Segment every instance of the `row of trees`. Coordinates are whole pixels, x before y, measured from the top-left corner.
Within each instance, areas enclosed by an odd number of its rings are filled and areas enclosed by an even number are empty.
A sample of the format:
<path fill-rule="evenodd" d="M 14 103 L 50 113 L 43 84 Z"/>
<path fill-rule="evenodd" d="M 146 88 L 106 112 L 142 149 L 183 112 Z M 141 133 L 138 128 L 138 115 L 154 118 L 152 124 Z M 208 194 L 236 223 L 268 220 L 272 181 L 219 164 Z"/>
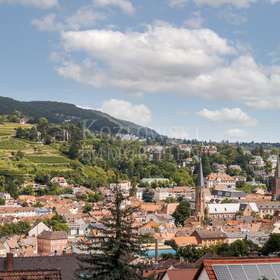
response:
<path fill-rule="evenodd" d="M 23 221 L 19 221 L 18 223 L 5 224 L 0 226 L 0 237 L 5 237 L 15 235 L 26 235 L 31 228 L 29 223 Z"/>
<path fill-rule="evenodd" d="M 40 141 L 48 145 L 55 141 L 66 141 L 71 143 L 69 151 L 69 155 L 73 156 L 75 155 L 71 155 L 71 148 L 73 143 L 83 139 L 83 132 L 81 126 L 79 125 L 69 123 L 69 124 L 58 125 L 49 123 L 48 119 L 43 117 L 33 124 L 32 128 L 26 128 L 20 127 L 16 129 L 16 138 L 29 140 L 32 141 Z M 79 155 L 75 156 L 75 158 Z"/>
<path fill-rule="evenodd" d="M 16 198 L 18 196 L 19 192 L 19 186 L 20 186 L 24 183 L 24 179 L 22 177 L 18 176 L 11 176 L 13 175 L 5 176 L 1 176 L 0 174 L 0 192 L 5 192 L 9 193 L 12 197 Z"/>
<path fill-rule="evenodd" d="M 189 245 L 184 247 L 177 247 L 174 241 L 167 242 L 169 246 L 170 244 L 176 252 L 175 256 L 168 255 L 167 257 L 178 258 L 178 259 L 182 258 L 187 261 L 191 263 L 195 262 L 206 254 L 210 254 L 214 256 L 225 257 L 235 257 L 256 256 L 279 255 L 280 251 L 280 234 L 272 234 L 268 240 L 263 247 L 260 247 L 251 241 L 246 239 L 242 240 L 237 240 L 230 244 L 226 243 L 208 247 L 204 247 L 200 248 L 193 245 Z"/>

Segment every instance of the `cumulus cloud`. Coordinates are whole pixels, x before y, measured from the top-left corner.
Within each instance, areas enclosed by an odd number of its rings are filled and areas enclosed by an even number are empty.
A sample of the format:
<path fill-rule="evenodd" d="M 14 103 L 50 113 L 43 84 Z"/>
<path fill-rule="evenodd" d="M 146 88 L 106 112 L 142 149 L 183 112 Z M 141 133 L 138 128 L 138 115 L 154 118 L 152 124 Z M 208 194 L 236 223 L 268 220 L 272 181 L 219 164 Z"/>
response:
<path fill-rule="evenodd" d="M 0 4 L 18 4 L 22 5 L 31 6 L 38 8 L 45 9 L 52 8 L 58 6 L 58 0 L 0 0 Z"/>
<path fill-rule="evenodd" d="M 135 105 L 127 101 L 123 100 L 113 99 L 111 99 L 104 102 L 101 108 L 101 111 L 110 114 L 110 115 L 120 119 L 130 121 L 139 124 L 144 125 L 148 125 L 150 122 L 152 118 L 152 114 L 150 110 L 147 106 L 143 104 Z"/>
<path fill-rule="evenodd" d="M 211 111 L 211 110 L 206 109 L 206 108 L 196 114 L 210 121 L 217 122 L 238 122 L 243 125 L 248 126 L 255 126 L 257 122 L 254 118 L 250 117 L 247 113 L 243 112 L 240 108 L 225 108 L 218 110 Z"/>
<path fill-rule="evenodd" d="M 63 76 L 96 87 L 116 88 L 131 93 L 144 92 L 142 93 L 169 92 L 187 96 L 196 96 L 211 99 L 235 100 L 252 107 L 259 108 L 280 107 L 280 66 L 268 67 L 257 64 L 253 57 L 248 51 L 244 53 L 240 51 L 238 47 L 233 45 L 210 29 L 197 29 L 179 28 L 164 24 L 149 25 L 143 32 L 135 32 L 129 31 L 125 32 L 100 29 L 62 33 L 62 44 L 66 53 L 72 55 L 72 58 L 56 66 L 57 72 Z M 84 55 L 83 60 L 74 60 L 75 53 Z"/>
<path fill-rule="evenodd" d="M 64 48 L 69 52 L 74 52 L 81 51 L 86 53 L 90 62 L 78 64 L 84 73 L 83 78 L 83 82 L 91 84 L 95 86 L 102 86 L 110 84 L 113 86 L 130 91 L 145 92 L 152 92 L 170 90 L 176 85 L 175 91 L 184 86 L 177 83 L 187 78 L 193 78 L 202 73 L 207 72 L 219 65 L 223 64 L 223 56 L 232 54 L 234 50 L 225 39 L 222 38 L 212 31 L 207 29 L 199 30 L 191 30 L 164 25 L 153 25 L 148 27 L 146 31 L 142 32 L 123 32 L 108 30 L 91 30 L 80 32 L 66 32 L 62 33 L 62 40 Z M 63 70 L 67 73 L 67 65 Z M 96 61 L 103 61 L 98 65 Z"/>
<path fill-rule="evenodd" d="M 106 7 L 111 6 L 116 7 L 123 11 L 125 13 L 129 15 L 131 15 L 135 12 L 135 8 L 132 3 L 128 0 L 95 0 L 95 4 L 98 6 L 102 7 Z"/>

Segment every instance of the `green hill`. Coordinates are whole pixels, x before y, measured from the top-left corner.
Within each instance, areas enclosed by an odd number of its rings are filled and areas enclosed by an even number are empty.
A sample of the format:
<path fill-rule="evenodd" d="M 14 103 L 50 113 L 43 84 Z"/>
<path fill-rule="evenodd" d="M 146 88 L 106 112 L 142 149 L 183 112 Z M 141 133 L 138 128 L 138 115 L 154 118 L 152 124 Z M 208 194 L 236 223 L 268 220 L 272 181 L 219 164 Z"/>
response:
<path fill-rule="evenodd" d="M 72 170 L 70 165 L 71 161 L 57 149 L 53 146 L 45 145 L 38 143 L 14 138 L 16 128 L 20 127 L 25 128 L 32 127 L 28 124 L 23 125 L 15 123 L 4 123 L 0 125 L 0 175 L 23 175 L 27 176 L 35 173 L 39 169 L 46 173 L 58 170 L 65 171 L 70 171 Z M 20 159 L 17 154 L 19 150 L 24 154 Z"/>
<path fill-rule="evenodd" d="M 120 133 L 128 133 L 136 136 L 148 138 L 155 138 L 160 136 L 157 132 L 149 128 L 145 127 L 126 121 L 114 118 L 109 115 L 99 111 L 80 108 L 72 104 L 59 102 L 43 101 L 22 102 L 6 97 L 0 97 L 0 114 L 11 114 L 17 110 L 29 118 L 36 120 L 42 117 L 46 117 L 52 123 L 60 123 L 72 121 L 75 122 L 82 122 L 86 128 L 94 132 L 108 132 L 113 134 Z"/>

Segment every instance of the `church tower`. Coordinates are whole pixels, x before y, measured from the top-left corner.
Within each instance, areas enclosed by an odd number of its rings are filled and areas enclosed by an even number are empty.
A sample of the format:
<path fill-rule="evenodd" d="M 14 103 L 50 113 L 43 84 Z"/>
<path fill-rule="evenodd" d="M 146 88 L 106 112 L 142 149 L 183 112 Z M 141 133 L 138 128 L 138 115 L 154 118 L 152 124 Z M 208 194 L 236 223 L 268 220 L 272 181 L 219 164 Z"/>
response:
<path fill-rule="evenodd" d="M 272 191 L 273 199 L 275 200 L 279 200 L 280 198 L 280 164 L 279 155 L 277 161 L 277 166 L 275 171 L 275 175 L 274 177 Z"/>
<path fill-rule="evenodd" d="M 201 224 L 203 223 L 205 216 L 205 188 L 203 171 L 202 162 L 200 157 L 199 169 L 198 180 L 196 188 L 195 199 L 195 215 Z"/>

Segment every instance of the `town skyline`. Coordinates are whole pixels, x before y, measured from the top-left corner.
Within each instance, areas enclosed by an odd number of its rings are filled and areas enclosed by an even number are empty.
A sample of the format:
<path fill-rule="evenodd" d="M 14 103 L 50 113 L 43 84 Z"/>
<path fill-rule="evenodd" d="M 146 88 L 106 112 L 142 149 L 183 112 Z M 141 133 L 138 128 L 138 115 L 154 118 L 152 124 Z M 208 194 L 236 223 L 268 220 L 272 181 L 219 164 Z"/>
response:
<path fill-rule="evenodd" d="M 115 117 L 145 125 L 171 137 L 219 141 L 224 140 L 237 141 L 278 142 L 279 138 L 274 127 L 274 120 L 279 118 L 279 39 L 276 35 L 280 5 L 277 1 L 252 1 L 248 0 L 234 1 L 173 1 L 145 1 L 114 0 L 76 1 L 72 4 L 62 0 L 15 1 L 1 0 L 0 5 L 2 45 L 0 57 L 2 63 L 0 95 L 27 101 L 32 100 L 48 100 L 68 102 L 83 107 L 101 110 Z"/>

